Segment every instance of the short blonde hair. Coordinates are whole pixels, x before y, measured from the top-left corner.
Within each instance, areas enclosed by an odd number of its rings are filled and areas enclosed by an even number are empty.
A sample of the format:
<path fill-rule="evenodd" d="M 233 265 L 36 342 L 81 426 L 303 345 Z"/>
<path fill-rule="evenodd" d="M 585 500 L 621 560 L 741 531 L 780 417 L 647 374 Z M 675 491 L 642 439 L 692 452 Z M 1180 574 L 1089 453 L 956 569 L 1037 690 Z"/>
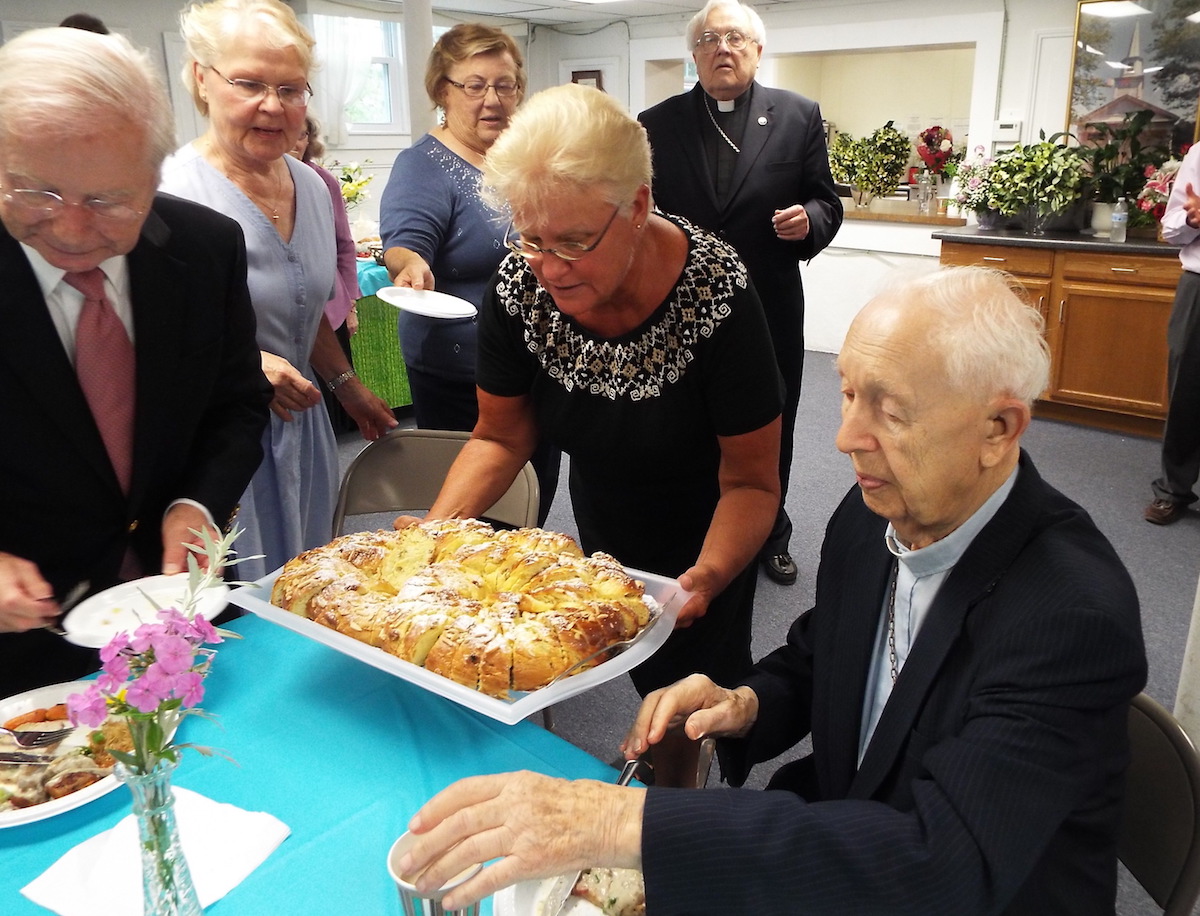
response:
<path fill-rule="evenodd" d="M 623 207 L 631 203 L 642 185 L 650 186 L 652 173 L 650 147 L 644 128 L 614 98 L 595 88 L 567 83 L 534 94 L 513 116 L 509 125 L 488 151 L 483 172 L 482 187 L 484 199 L 496 210 L 520 211 L 525 219 L 535 221 L 544 218 L 548 201 L 564 192 L 594 193 L 611 204 Z"/>
<path fill-rule="evenodd" d="M 1049 383 L 1050 351 L 1044 336 L 1044 321 L 1039 311 L 1023 302 L 1014 290 L 1016 279 L 1001 271 L 983 267 L 948 266 L 901 281 L 881 297 L 932 310 L 935 320 L 928 341 L 929 349 L 943 358 L 947 383 L 953 388 L 985 399 L 1000 395 L 1011 396 L 1031 405 Z"/>
<path fill-rule="evenodd" d="M 193 3 L 180 14 L 181 34 L 184 40 L 186 56 L 181 75 L 199 112 L 208 117 L 208 103 L 200 96 L 193 70 L 193 62 L 210 69 L 222 54 L 228 40 L 252 28 L 254 37 L 266 47 L 277 49 L 291 48 L 297 52 L 306 75 L 310 74 L 314 66 L 313 49 L 316 42 L 299 21 L 291 7 L 278 0 L 213 0 L 205 3 Z"/>
<path fill-rule="evenodd" d="M 527 85 L 523 57 L 514 39 L 499 29 L 477 23 L 459 23 L 438 38 L 430 53 L 425 74 L 425 89 L 434 108 L 442 106 L 442 95 L 445 89 L 444 81 L 452 67 L 477 55 L 493 53 L 499 55 L 507 52 L 511 56 L 517 70 L 518 97 L 523 95 Z"/>
<path fill-rule="evenodd" d="M 26 31 L 0 47 L 0 143 L 34 134 L 81 136 L 89 130 L 88 126 L 120 119 L 144 129 L 147 161 L 156 172 L 175 146 L 174 119 L 165 85 L 146 52 L 135 47 L 120 34 L 101 34 L 66 26 Z"/>

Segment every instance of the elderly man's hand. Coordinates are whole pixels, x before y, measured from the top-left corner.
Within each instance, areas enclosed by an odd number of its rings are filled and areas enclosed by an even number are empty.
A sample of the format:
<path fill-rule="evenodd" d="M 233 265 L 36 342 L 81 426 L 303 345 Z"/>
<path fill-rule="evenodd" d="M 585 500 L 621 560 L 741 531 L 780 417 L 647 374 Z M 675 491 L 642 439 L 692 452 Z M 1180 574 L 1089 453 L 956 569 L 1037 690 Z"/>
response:
<path fill-rule="evenodd" d="M 41 575 L 35 563 L 6 553 L 0 553 L 0 632 L 22 632 L 42 627 L 52 622 L 59 615 L 59 605 L 54 599 L 52 587 Z"/>
<path fill-rule="evenodd" d="M 361 434 L 368 441 L 374 441 L 398 425 L 392 410 L 384 400 L 369 389 L 357 378 L 352 378 L 336 388 L 335 395 L 342 406 L 358 426 Z"/>
<path fill-rule="evenodd" d="M 621 745 L 621 750 L 629 760 L 640 755 L 651 746 L 660 743 L 669 730 L 682 728 L 685 735 L 694 741 L 709 737 L 743 737 L 756 721 L 758 710 L 758 697 L 751 688 L 743 686 L 732 690 L 719 686 L 706 676 L 694 674 L 668 687 L 654 691 L 646 696 L 635 720 Z"/>
<path fill-rule="evenodd" d="M 187 572 L 187 557 L 190 552 L 185 545 L 190 543 L 203 548 L 203 538 L 192 532 L 207 529 L 214 540 L 219 540 L 221 535 L 218 530 L 208 525 L 204 513 L 193 505 L 186 503 L 177 503 L 167 512 L 162 523 L 162 573 L 169 575 Z M 204 552 L 194 554 L 201 569 L 207 569 L 209 559 Z"/>
<path fill-rule="evenodd" d="M 408 827 L 420 837 L 399 864 L 401 875 L 419 875 L 415 883 L 422 892 L 438 888 L 460 872 L 476 864 L 498 859 L 442 899 L 445 910 L 459 909 L 503 887 L 523 880 L 552 876 L 592 866 L 640 868 L 641 826 L 645 791 L 588 780 L 566 781 L 528 772 L 520 772 L 468 778 L 452 785 L 431 799 L 414 816 Z"/>
<path fill-rule="evenodd" d="M 777 237 L 786 241 L 802 241 L 808 236 L 810 229 L 810 223 L 808 215 L 802 204 L 795 204 L 785 209 L 773 211 L 772 221 Z"/>

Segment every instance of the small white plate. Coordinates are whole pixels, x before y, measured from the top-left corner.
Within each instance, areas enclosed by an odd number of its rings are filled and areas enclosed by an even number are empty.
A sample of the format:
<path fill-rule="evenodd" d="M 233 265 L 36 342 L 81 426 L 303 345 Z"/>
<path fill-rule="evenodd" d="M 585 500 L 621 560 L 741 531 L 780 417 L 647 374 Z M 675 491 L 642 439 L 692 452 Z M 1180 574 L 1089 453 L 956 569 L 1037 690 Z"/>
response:
<path fill-rule="evenodd" d="M 545 896 L 555 881 L 551 879 L 525 881 L 499 890 L 493 897 L 493 916 L 544 916 Z M 562 916 L 603 916 L 602 910 L 580 897 L 573 896 L 568 898 L 561 911 Z"/>
<path fill-rule="evenodd" d="M 92 596 L 79 604 L 66 615 L 62 624 L 67 641 L 87 648 L 102 648 L 120 631 L 131 633 L 141 624 L 156 622 L 157 608 L 182 608 L 188 585 L 188 573 L 147 577 L 120 584 Z M 195 613 L 210 621 L 226 607 L 229 586 L 222 584 L 203 589 L 196 604 Z"/>
<path fill-rule="evenodd" d="M 29 807 L 0 812 L 0 829 L 43 820 L 79 807 L 116 789 L 119 784 L 115 777 L 109 775 L 78 791 L 62 797 Z M 0 700 L 0 722 L 37 708 L 48 707 L 64 702 L 70 694 L 83 692 L 88 682 L 67 682 L 35 689 Z M 55 754 L 86 745 L 90 730 L 85 727 L 79 727 L 55 748 Z M 18 750 L 14 742 L 12 750 Z M 5 749 L 10 749 L 6 742 Z"/>
<path fill-rule="evenodd" d="M 376 295 L 385 302 L 399 309 L 427 317 L 444 319 L 467 318 L 474 316 L 478 310 L 470 301 L 432 290 L 418 290 L 413 288 L 389 286 L 377 290 Z"/>

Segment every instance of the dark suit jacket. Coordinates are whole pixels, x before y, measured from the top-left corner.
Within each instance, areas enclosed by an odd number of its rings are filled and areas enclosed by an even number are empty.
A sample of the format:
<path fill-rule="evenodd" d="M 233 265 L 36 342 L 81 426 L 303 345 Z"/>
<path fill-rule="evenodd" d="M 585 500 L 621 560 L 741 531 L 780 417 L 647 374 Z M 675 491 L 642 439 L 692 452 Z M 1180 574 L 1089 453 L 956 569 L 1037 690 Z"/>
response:
<path fill-rule="evenodd" d="M 1127 701 L 1145 685 L 1146 668 L 1136 594 L 1120 559 L 1083 510 L 1047 485 L 1024 454 L 1014 490 L 943 582 L 859 768 L 857 757 L 866 681 L 892 561 L 882 540 L 886 522 L 866 509 L 855 487 L 828 524 L 813 608 L 793 625 L 786 645 L 759 662 L 749 682 L 760 698 L 760 715 L 749 736 L 722 748 L 727 775 L 740 784 L 749 763 L 771 758 L 812 731 L 812 754 L 778 771 L 768 792 L 649 790 L 643 817 L 643 859 L 650 912 L 656 915 L 740 912 L 847 914 L 1113 914 L 1116 886 L 1115 842 L 1125 764 Z"/>
<path fill-rule="evenodd" d="M 705 94 L 699 83 L 689 92 L 671 98 L 639 114 L 651 142 L 654 169 L 653 198 L 659 209 L 682 216 L 732 243 L 747 267 L 762 302 L 777 350 L 803 350 L 803 297 L 798 261 L 811 259 L 830 243 L 842 223 L 843 211 L 832 181 L 820 110 L 816 103 L 794 93 L 755 84 L 731 192 L 724 207 L 718 205 L 700 131 L 709 122 L 701 108 Z M 788 243 L 777 238 L 770 219 L 774 211 L 800 202 L 806 208 L 811 225 L 807 239 Z"/>
<path fill-rule="evenodd" d="M 0 427 L 7 443 L 0 451 L 0 550 L 35 562 L 59 596 L 77 582 L 89 579 L 93 591 L 115 584 L 126 549 L 131 547 L 147 574 L 158 573 L 161 563 L 161 519 L 172 500 L 190 497 L 208 508 L 219 526 L 227 521 L 261 459 L 261 433 L 267 421 L 270 387 L 262 373 L 246 279 L 246 257 L 242 232 L 235 222 L 203 206 L 159 194 L 128 259 L 135 336 L 137 398 L 132 476 L 129 496 L 123 495 L 74 371 L 54 327 L 34 273 L 18 243 L 0 226 Z M 29 634 L 0 634 L 0 696 L 31 686 L 77 676 L 96 666 L 94 653 L 80 653 L 60 639 L 37 630 Z"/>

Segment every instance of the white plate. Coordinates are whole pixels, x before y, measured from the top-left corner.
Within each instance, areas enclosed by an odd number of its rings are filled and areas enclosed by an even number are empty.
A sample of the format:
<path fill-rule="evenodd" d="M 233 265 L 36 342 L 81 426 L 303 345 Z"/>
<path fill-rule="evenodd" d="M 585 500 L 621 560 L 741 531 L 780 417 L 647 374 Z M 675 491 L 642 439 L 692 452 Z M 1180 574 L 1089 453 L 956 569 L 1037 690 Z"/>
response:
<path fill-rule="evenodd" d="M 525 693 L 513 693 L 509 699 L 499 699 L 477 691 L 348 636 L 270 604 L 269 599 L 279 569 L 250 585 L 233 589 L 229 596 L 230 603 L 380 669 L 417 684 L 437 694 L 506 724 L 515 724 L 546 707 L 581 693 L 626 673 L 660 648 L 673 630 L 678 611 L 690 596 L 674 579 L 628 568 L 628 574 L 645 583 L 646 593 L 661 605 L 662 612 L 644 631 L 638 642 L 610 660 L 543 688 Z"/>
<path fill-rule="evenodd" d="M 432 290 L 418 290 L 413 288 L 389 286 L 381 288 L 375 294 L 383 301 L 400 309 L 426 317 L 448 319 L 473 317 L 478 310 L 470 301 Z"/>
<path fill-rule="evenodd" d="M 82 806 L 114 790 L 119 784 L 115 777 L 109 775 L 74 793 L 30 807 L 0 812 L 0 829 L 43 820 Z M 39 688 L 0 700 L 0 723 L 35 708 L 48 707 L 65 701 L 70 694 L 81 692 L 85 689 L 87 682 L 67 682 Z M 80 727 L 60 744 L 55 751 L 61 751 L 85 745 L 90 731 L 85 727 Z M 1 739 L 5 750 L 9 749 L 12 742 Z M 11 749 L 21 750 L 14 745 Z"/>
<path fill-rule="evenodd" d="M 126 631 L 131 634 L 140 624 L 156 622 L 157 608 L 181 608 L 188 588 L 188 573 L 147 577 L 120 584 L 90 597 L 68 612 L 62 624 L 67 641 L 87 648 L 103 648 L 118 632 Z M 196 614 L 210 620 L 217 616 L 228 602 L 229 586 L 220 584 L 202 590 L 195 607 Z"/>
<path fill-rule="evenodd" d="M 550 890 L 555 878 L 540 880 L 533 880 L 519 883 L 502 889 L 493 895 L 493 916 L 544 916 L 542 911 L 545 901 L 545 895 Z M 560 911 L 565 916 L 604 916 L 600 909 L 582 898 L 571 896 Z"/>

